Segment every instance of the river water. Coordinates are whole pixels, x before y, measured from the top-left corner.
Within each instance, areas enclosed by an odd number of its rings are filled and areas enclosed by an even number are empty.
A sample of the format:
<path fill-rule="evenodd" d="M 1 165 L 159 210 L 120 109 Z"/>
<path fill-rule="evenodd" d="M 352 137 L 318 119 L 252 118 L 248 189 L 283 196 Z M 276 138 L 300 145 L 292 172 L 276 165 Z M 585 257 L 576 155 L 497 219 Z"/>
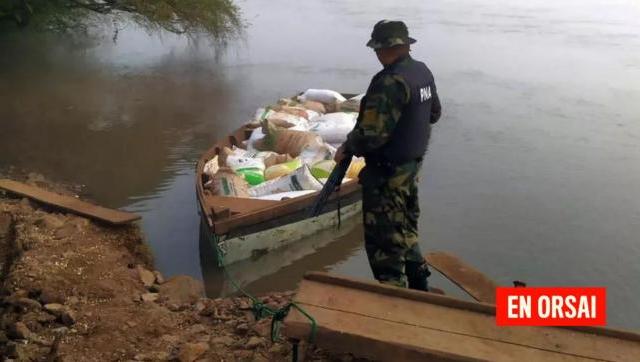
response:
<path fill-rule="evenodd" d="M 401 7 L 385 1 L 336 1 L 248 0 L 238 3 L 248 24 L 244 36 L 221 51 L 203 39 L 188 39 L 164 33 L 148 33 L 129 23 L 113 43 L 110 34 L 83 43 L 21 34 L 0 37 L 0 167 L 11 165 L 42 173 L 51 179 L 85 184 L 88 195 L 98 202 L 139 212 L 159 269 L 167 275 L 188 274 L 204 280 L 211 296 L 225 289 L 207 246 L 199 243 L 199 222 L 194 193 L 193 166 L 199 155 L 217 139 L 244 122 L 257 107 L 314 86 L 354 93 L 362 92 L 379 66 L 373 53 L 364 46 L 374 22 L 383 18 L 404 19 L 416 40 L 412 55 L 427 62 L 434 72 L 445 111 L 435 130 L 420 184 L 422 250 L 445 250 L 456 254 L 506 286 L 516 279 L 535 285 L 600 285 L 608 287 L 608 321 L 612 326 L 640 328 L 640 26 L 640 5 L 631 1 L 601 0 L 530 1 L 406 0 Z M 322 270 L 371 279 L 362 247 L 362 229 L 358 222 L 345 225 L 339 237 L 328 232 L 304 243 L 316 251 L 295 262 L 278 253 L 269 268 L 244 265 L 238 273 L 254 292 L 293 288 L 305 270 Z M 456 293 L 441 277 L 435 282 Z"/>

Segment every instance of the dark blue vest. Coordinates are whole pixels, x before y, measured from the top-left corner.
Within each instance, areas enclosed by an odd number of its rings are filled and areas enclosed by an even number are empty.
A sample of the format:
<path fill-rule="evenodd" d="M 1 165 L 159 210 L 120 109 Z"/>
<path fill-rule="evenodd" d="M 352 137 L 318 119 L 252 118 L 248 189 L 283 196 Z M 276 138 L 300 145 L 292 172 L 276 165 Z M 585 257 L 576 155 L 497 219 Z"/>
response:
<path fill-rule="evenodd" d="M 402 109 L 401 117 L 396 125 L 388 143 L 375 152 L 374 158 L 383 159 L 394 164 L 399 165 L 422 157 L 426 153 L 431 131 L 431 114 L 434 97 L 437 97 L 433 75 L 425 64 L 409 57 L 386 67 L 377 76 L 385 74 L 395 74 L 401 76 L 410 87 L 410 100 Z"/>

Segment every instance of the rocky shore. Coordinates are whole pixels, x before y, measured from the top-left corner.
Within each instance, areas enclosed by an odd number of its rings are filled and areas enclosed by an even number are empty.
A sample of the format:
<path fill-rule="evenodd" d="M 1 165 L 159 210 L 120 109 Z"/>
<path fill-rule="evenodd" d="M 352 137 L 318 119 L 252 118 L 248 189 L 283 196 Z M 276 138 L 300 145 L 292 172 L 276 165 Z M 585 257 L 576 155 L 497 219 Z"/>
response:
<path fill-rule="evenodd" d="M 138 226 L 109 227 L 72 214 L 64 214 L 52 209 L 46 209 L 26 199 L 12 198 L 0 192 L 0 354 L 5 360 L 30 361 L 269 361 L 291 360 L 292 347 L 287 341 L 271 342 L 271 319 L 255 321 L 248 298 L 209 299 L 204 297 L 202 283 L 187 276 L 164 277 L 153 268 L 153 261 Z M 261 301 L 275 309 L 286 305 L 292 297 L 292 292 L 261 296 Z M 351 356 L 331 356 L 319 350 L 309 349 L 305 360 L 351 360 Z M 43 179 L 34 181 L 30 176 L 30 183 L 51 188 Z"/>

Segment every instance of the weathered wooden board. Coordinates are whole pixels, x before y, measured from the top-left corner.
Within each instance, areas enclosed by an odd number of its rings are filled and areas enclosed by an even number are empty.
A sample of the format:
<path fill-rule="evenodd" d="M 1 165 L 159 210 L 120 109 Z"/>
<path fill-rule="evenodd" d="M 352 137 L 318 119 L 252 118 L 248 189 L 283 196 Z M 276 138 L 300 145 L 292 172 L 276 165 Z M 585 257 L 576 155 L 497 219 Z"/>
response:
<path fill-rule="evenodd" d="M 451 281 L 462 289 L 475 299 L 479 301 L 494 304 L 495 302 L 495 290 L 498 285 L 481 272 L 461 260 L 454 255 L 443 252 L 431 252 L 426 255 L 426 259 L 429 265 L 438 271 Z"/>
<path fill-rule="evenodd" d="M 5 179 L 0 179 L 0 188 L 15 194 L 29 198 L 44 204 L 83 216 L 116 225 L 130 223 L 141 218 L 139 215 L 127 212 L 107 208 L 92 204 L 73 197 L 62 195 L 48 191 L 16 181 Z"/>
<path fill-rule="evenodd" d="M 316 319 L 318 327 L 315 343 L 320 347 L 333 351 L 350 352 L 357 356 L 385 361 L 401 360 L 406 361 L 440 360 L 453 361 L 481 360 L 504 361 L 522 360 L 527 361 L 638 361 L 640 356 L 640 334 L 597 328 L 582 330 L 567 328 L 535 327 L 498 327 L 495 323 L 495 308 L 489 304 L 465 301 L 445 296 L 398 288 L 319 273 L 306 275 L 294 301 Z M 285 321 L 285 334 L 291 338 L 306 340 L 310 332 L 310 322 L 304 315 L 293 309 Z"/>

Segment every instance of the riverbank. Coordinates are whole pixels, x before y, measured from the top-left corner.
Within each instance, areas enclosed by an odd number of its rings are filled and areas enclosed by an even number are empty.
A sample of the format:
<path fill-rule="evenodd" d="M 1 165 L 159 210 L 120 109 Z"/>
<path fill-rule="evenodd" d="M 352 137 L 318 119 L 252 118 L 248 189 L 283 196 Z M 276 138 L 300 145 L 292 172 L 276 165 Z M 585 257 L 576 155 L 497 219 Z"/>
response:
<path fill-rule="evenodd" d="M 203 298 L 203 288 L 200 282 L 187 276 L 176 276 L 166 279 L 154 269 L 151 254 L 137 225 L 110 227 L 70 214 L 64 214 L 52 209 L 46 209 L 26 199 L 13 198 L 0 192 L 0 316 L 0 354 L 19 361 L 38 360 L 84 361 L 165 360 L 194 361 L 198 360 L 229 361 L 290 360 L 292 347 L 287 341 L 271 343 L 271 319 L 255 321 L 248 298 Z M 32 174 L 25 178 L 28 183 L 54 191 L 74 194 L 75 189 L 50 183 L 40 176 Z M 290 302 L 293 292 L 262 295 L 261 301 L 273 308 L 279 308 Z M 309 355 L 308 360 L 349 360 L 350 356 L 333 356 L 314 350 Z"/>

